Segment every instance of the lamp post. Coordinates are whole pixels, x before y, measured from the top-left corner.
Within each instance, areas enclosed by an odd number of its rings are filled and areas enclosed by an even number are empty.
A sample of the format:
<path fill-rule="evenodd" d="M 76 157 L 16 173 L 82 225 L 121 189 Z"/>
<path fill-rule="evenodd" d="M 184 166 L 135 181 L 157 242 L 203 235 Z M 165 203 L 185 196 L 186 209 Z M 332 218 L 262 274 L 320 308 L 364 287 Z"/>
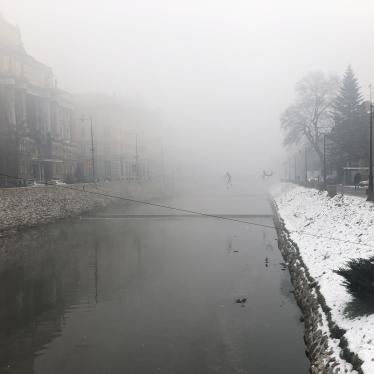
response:
<path fill-rule="evenodd" d="M 323 176 L 324 190 L 328 189 L 327 188 L 326 173 L 326 133 L 324 133 L 323 136 L 323 170 Z"/>
<path fill-rule="evenodd" d="M 327 162 L 326 147 L 327 149 L 326 143 L 326 139 L 328 136 L 331 130 L 331 128 L 326 126 L 327 127 L 320 127 L 320 134 L 323 135 L 323 189 L 326 190 L 327 188 Z"/>
<path fill-rule="evenodd" d="M 138 144 L 138 135 L 136 132 L 136 144 L 135 157 L 136 177 L 137 183 L 139 180 L 139 161 Z"/>
<path fill-rule="evenodd" d="M 91 146 L 91 150 L 90 148 L 91 153 L 91 157 L 92 175 L 92 182 L 95 182 L 96 180 L 96 170 L 95 166 L 94 147 L 94 142 L 93 125 L 93 121 L 92 117 L 87 118 L 83 117 L 80 118 L 81 121 L 85 121 L 89 120 L 90 122 L 90 128 Z"/>
<path fill-rule="evenodd" d="M 370 91 L 370 106 L 369 117 L 370 115 L 369 124 L 369 176 L 368 193 L 367 200 L 370 201 L 374 201 L 373 186 L 373 152 L 372 148 L 373 144 L 372 145 L 373 125 L 373 113 L 372 92 L 372 87 L 371 84 L 369 87 Z"/>
<path fill-rule="evenodd" d="M 134 161 L 135 162 L 131 167 L 131 174 L 130 178 L 132 179 L 134 174 L 135 180 L 136 183 L 137 181 L 138 183 L 140 174 L 139 173 L 139 158 L 140 160 L 139 153 L 139 138 L 138 134 L 135 129 L 131 128 L 126 128 L 124 131 L 125 134 L 128 134 L 134 136 L 135 144 L 134 143 L 135 148 Z"/>
<path fill-rule="evenodd" d="M 93 121 L 91 116 L 90 118 L 90 126 L 91 144 L 91 152 L 92 170 L 93 182 L 96 182 L 96 172 L 95 165 L 94 148 L 94 143 L 93 126 Z"/>
<path fill-rule="evenodd" d="M 305 146 L 305 183 L 307 186 L 308 182 L 308 165 L 307 150 L 307 146 Z"/>

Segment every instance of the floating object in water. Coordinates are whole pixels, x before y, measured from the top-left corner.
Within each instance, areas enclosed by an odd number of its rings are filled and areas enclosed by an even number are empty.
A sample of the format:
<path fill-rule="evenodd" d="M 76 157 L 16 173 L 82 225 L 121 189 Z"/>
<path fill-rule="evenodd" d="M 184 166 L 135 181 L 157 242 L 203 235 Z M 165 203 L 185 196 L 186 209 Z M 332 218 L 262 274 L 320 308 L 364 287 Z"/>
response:
<path fill-rule="evenodd" d="M 245 297 L 239 297 L 241 298 L 237 298 L 235 301 L 236 303 L 241 304 L 245 304 L 247 302 L 247 298 Z"/>

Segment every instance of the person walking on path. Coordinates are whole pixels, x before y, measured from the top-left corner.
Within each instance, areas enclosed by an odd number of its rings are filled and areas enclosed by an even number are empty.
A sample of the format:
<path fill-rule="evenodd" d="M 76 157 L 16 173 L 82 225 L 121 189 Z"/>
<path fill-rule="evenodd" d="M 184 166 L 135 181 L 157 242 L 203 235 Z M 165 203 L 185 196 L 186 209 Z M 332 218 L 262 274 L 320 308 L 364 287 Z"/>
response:
<path fill-rule="evenodd" d="M 225 177 L 227 188 L 228 190 L 232 185 L 232 178 L 230 173 L 228 171 L 225 176 Z"/>

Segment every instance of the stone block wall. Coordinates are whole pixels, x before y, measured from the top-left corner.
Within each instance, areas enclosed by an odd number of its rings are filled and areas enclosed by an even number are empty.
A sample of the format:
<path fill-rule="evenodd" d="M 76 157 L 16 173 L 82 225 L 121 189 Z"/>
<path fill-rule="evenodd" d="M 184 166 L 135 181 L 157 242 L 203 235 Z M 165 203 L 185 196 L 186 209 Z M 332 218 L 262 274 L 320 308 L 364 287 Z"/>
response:
<path fill-rule="evenodd" d="M 8 233 L 26 227 L 30 227 L 55 221 L 55 220 L 78 215 L 95 209 L 102 208 L 118 200 L 114 198 L 103 196 L 105 194 L 129 197 L 136 199 L 147 199 L 161 197 L 163 193 L 161 187 L 156 184 L 130 185 L 125 182 L 108 182 L 97 184 L 77 184 L 69 185 L 37 186 L 21 188 L 0 188 L 0 234 L 5 232 Z"/>

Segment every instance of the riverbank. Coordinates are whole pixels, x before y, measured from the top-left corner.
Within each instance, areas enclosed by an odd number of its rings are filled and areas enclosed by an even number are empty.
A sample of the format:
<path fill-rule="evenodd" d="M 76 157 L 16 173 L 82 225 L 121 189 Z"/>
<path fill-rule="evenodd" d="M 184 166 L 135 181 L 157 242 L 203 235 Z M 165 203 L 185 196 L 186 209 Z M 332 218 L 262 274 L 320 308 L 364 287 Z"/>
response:
<path fill-rule="evenodd" d="M 52 222 L 56 220 L 79 215 L 93 210 L 103 208 L 118 200 L 112 197 L 104 196 L 110 194 L 125 196 L 135 199 L 149 199 L 161 197 L 164 192 L 160 183 L 144 182 L 140 184 L 130 184 L 124 181 L 117 181 L 115 182 L 109 182 L 93 184 L 54 185 L 18 188 L 6 188 L 0 189 L 0 235 L 8 234 L 27 227 L 31 227 Z"/>
<path fill-rule="evenodd" d="M 275 205 L 280 248 L 286 259 L 296 289 L 295 295 L 305 316 L 305 339 L 309 352 L 319 346 L 316 357 L 310 357 L 312 364 L 318 362 L 326 373 L 344 372 L 369 374 L 374 372 L 374 315 L 356 309 L 352 298 L 343 285 L 343 278 L 333 271 L 343 266 L 352 258 L 367 258 L 374 255 L 374 233 L 372 229 L 374 218 L 374 205 L 359 197 L 338 195 L 330 199 L 326 193 L 287 184 L 283 184 L 272 191 Z M 318 335 L 324 341 L 322 349 L 320 344 L 315 344 L 313 337 Z"/>

